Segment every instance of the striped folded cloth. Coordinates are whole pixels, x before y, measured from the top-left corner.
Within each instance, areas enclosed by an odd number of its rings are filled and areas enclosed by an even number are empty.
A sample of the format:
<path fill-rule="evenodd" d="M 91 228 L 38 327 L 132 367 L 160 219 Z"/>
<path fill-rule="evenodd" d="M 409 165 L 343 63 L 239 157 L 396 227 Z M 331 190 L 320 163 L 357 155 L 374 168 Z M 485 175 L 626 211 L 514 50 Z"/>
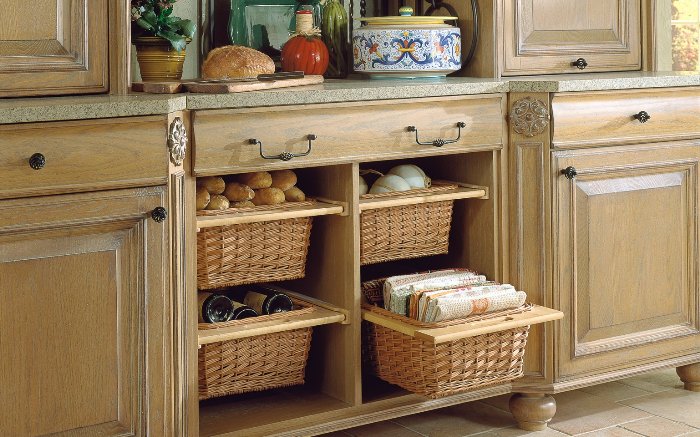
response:
<path fill-rule="evenodd" d="M 420 313 L 420 320 L 427 322 L 439 322 L 468 317 L 472 315 L 481 314 L 509 309 L 517 308 L 523 305 L 527 298 L 526 293 L 516 290 L 512 285 L 506 284 L 470 287 L 447 294 L 442 294 L 432 299 L 427 297 L 423 309 Z"/>

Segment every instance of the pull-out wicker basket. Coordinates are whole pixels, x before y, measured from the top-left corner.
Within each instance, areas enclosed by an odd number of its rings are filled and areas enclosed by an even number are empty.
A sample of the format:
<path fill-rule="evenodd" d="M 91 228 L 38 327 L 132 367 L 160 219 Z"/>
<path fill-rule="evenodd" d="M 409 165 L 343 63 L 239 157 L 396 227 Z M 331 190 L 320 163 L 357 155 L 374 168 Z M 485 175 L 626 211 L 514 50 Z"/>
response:
<path fill-rule="evenodd" d="M 254 336 L 201 345 L 198 355 L 199 385 L 199 400 L 215 397 L 303 384 L 305 375 L 305 369 L 311 342 L 312 327 L 298 329 Z M 314 312 L 316 307 L 294 299 L 295 309 L 294 311 L 216 324 L 199 323 L 198 330 L 204 330 L 225 328 L 299 317 Z"/>
<path fill-rule="evenodd" d="M 454 200 L 441 201 L 366 210 L 361 213 L 360 228 L 361 228 L 360 259 L 362 265 L 448 253 L 449 238 Z M 448 192 L 456 189 L 458 185 L 437 182 L 430 188 L 379 194 L 368 194 L 361 196 L 361 200 L 372 199 L 387 199 Z"/>
<path fill-rule="evenodd" d="M 296 279 L 304 277 L 312 224 L 312 217 L 295 218 L 203 228 L 197 233 L 197 283 L 199 289 L 208 289 L 245 284 Z M 306 204 L 313 205 L 315 201 L 308 201 L 278 205 L 231 209 L 223 211 L 198 211 L 197 216 L 211 216 L 236 213 L 248 213 L 278 211 L 287 208 L 297 208 Z"/>
<path fill-rule="evenodd" d="M 523 356 L 530 325 L 435 344 L 371 322 L 363 321 L 363 359 L 367 367 L 381 379 L 410 391 L 432 398 L 442 397 L 492 385 L 506 383 L 522 376 Z M 439 328 L 522 313 L 530 310 L 530 306 L 452 321 L 428 324 L 395 314 L 375 305 L 363 303 L 362 308 L 386 319 L 399 321 L 420 329 Z M 362 291 L 371 303 L 379 304 L 384 279 L 362 283 Z"/>

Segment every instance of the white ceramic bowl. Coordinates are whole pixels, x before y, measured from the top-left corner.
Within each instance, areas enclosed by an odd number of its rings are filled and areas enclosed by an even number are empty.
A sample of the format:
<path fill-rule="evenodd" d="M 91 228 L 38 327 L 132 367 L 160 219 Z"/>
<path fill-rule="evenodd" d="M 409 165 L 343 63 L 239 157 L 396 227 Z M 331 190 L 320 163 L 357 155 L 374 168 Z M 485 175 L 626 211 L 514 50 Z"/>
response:
<path fill-rule="evenodd" d="M 397 16 L 395 17 L 380 17 L 362 18 L 363 26 L 353 31 L 353 65 L 356 72 L 367 74 L 374 78 L 391 77 L 413 78 L 418 77 L 440 77 L 461 69 L 461 37 L 459 28 L 445 23 L 446 20 L 456 20 L 456 17 L 422 16 Z"/>

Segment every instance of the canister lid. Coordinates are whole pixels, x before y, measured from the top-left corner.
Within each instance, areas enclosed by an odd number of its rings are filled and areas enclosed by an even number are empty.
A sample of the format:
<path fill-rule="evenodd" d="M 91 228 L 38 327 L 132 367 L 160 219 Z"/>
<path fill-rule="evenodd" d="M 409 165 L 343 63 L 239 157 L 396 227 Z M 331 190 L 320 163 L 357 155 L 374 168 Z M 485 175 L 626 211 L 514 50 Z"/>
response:
<path fill-rule="evenodd" d="M 359 18 L 360 21 L 368 25 L 395 26 L 414 26 L 437 25 L 444 25 L 446 21 L 458 20 L 458 17 L 450 16 L 413 16 L 413 9 L 410 7 L 401 7 L 399 10 L 400 16 L 364 17 Z"/>

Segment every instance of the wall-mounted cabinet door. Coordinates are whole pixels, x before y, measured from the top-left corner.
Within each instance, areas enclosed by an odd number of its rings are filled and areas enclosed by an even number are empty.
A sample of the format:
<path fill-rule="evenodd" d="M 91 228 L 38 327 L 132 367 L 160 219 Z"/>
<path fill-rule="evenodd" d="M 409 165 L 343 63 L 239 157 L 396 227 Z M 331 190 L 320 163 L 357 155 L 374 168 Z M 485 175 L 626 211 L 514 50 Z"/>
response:
<path fill-rule="evenodd" d="M 504 57 L 503 76 L 516 75 L 637 70 L 641 68 L 640 21 L 640 0 L 509 0 L 504 2 Z"/>
<path fill-rule="evenodd" d="M 104 92 L 108 90 L 108 0 L 3 0 L 0 16 L 0 97 L 10 96 L 71 94 Z"/>
<path fill-rule="evenodd" d="M 700 159 L 700 142 L 690 143 L 674 143 L 559 152 L 554 152 L 552 163 L 555 301 L 566 316 L 558 329 L 557 380 L 562 381 L 578 376 L 610 372 L 694 353 L 700 348 L 700 317 L 698 269 L 698 163 Z"/>
<path fill-rule="evenodd" d="M 0 435 L 17 437 L 46 435 L 155 436 L 172 436 L 171 353 L 170 300 L 168 296 L 168 237 L 167 222 L 158 223 L 151 218 L 151 211 L 167 202 L 166 189 L 150 188 L 0 201 L 0 388 Z"/>

